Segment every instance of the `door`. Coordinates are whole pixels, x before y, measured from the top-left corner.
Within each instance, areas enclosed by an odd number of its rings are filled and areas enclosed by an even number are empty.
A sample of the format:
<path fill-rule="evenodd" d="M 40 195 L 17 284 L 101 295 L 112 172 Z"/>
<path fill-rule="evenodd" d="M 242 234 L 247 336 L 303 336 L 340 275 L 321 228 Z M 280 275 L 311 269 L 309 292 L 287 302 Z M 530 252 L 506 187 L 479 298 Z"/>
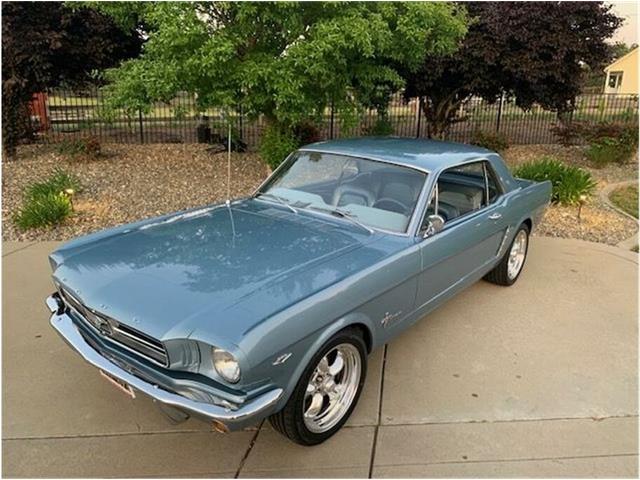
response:
<path fill-rule="evenodd" d="M 507 226 L 503 214 L 503 190 L 488 161 L 478 161 L 460 165 L 443 171 L 439 176 L 423 221 L 422 232 L 426 231 L 428 216 L 437 212 L 444 220 L 443 229 L 422 240 L 420 245 L 421 259 L 421 272 L 419 276 L 416 303 L 416 309 L 425 313 L 469 283 L 478 279 L 478 275 L 482 274 L 497 260 Z"/>

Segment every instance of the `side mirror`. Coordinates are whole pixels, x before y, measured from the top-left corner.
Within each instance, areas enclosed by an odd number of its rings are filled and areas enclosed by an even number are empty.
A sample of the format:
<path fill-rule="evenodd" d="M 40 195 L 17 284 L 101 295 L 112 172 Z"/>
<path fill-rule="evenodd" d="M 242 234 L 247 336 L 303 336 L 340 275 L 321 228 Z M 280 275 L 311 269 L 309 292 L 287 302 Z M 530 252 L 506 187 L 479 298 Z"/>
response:
<path fill-rule="evenodd" d="M 427 217 L 427 227 L 423 235 L 423 238 L 427 238 L 442 230 L 444 226 L 445 220 L 441 215 L 434 214 Z"/>

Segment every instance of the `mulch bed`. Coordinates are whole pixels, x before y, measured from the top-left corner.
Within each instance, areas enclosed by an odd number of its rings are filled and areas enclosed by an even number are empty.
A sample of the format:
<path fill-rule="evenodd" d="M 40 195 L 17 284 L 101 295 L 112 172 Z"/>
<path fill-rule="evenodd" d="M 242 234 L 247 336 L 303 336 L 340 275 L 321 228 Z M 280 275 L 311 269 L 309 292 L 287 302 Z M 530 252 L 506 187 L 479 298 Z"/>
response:
<path fill-rule="evenodd" d="M 227 198 L 227 153 L 210 153 L 204 145 L 190 144 L 118 145 L 103 145 L 103 156 L 96 160 L 69 160 L 46 146 L 26 146 L 21 148 L 17 160 L 3 163 L 2 188 L 2 206 L 3 240 L 62 240 L 105 228 L 187 208 L 219 202 Z M 22 203 L 22 191 L 28 183 L 45 179 L 57 166 L 78 176 L 84 188 L 74 199 L 75 214 L 62 225 L 52 228 L 44 228 L 22 232 L 13 224 L 12 217 Z M 268 174 L 268 168 L 256 154 L 232 154 L 231 198 L 250 194 Z"/>
<path fill-rule="evenodd" d="M 567 238 L 573 238 L 614 245 L 632 236 L 638 229 L 637 223 L 617 212 L 604 202 L 595 194 L 582 208 L 578 219 L 578 207 L 568 207 L 556 205 L 551 205 L 547 210 L 543 219 L 536 229 L 537 235 Z M 597 182 L 599 191 L 612 183 L 638 179 L 638 163 L 637 158 L 624 165 L 617 165 L 613 164 L 601 169 L 592 168 L 584 155 L 584 147 L 563 147 L 559 145 L 517 145 L 509 148 L 503 155 L 508 165 L 513 167 L 521 163 L 531 161 L 546 155 L 555 157 L 567 163 L 580 167 L 589 171 Z"/>
<path fill-rule="evenodd" d="M 50 146 L 21 146 L 17 160 L 3 163 L 2 188 L 2 206 L 3 240 L 63 240 L 108 227 L 178 210 L 223 201 L 227 195 L 227 161 L 225 153 L 211 153 L 204 145 L 190 144 L 116 145 L 103 145 L 103 156 L 96 160 L 71 160 L 55 152 Z M 22 232 L 13 225 L 12 216 L 19 208 L 22 202 L 21 192 L 28 183 L 45 179 L 57 166 L 78 176 L 85 189 L 74 198 L 75 214 L 61 226 Z M 579 220 L 577 207 L 550 206 L 536 234 L 615 244 L 633 235 L 637 227 L 636 223 L 612 210 L 595 195 L 583 208 Z M 509 148 L 503 156 L 511 166 L 546 155 L 551 155 L 588 169 L 597 179 L 600 189 L 608 184 L 637 178 L 638 172 L 637 162 L 622 166 L 609 166 L 603 169 L 590 169 L 580 146 L 567 148 L 556 145 L 520 145 Z M 256 153 L 232 154 L 232 172 L 231 197 L 239 197 L 251 193 L 269 173 L 268 168 Z"/>

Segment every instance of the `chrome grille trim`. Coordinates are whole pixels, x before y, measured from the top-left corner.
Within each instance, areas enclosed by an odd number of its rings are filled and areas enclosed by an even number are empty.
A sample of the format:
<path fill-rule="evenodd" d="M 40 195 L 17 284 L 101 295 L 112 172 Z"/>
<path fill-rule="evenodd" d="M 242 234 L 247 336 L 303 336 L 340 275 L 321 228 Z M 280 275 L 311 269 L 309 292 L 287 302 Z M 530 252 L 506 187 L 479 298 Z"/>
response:
<path fill-rule="evenodd" d="M 157 345 L 146 340 L 141 336 L 130 333 L 128 333 L 125 328 L 124 330 L 121 325 L 117 326 L 114 326 L 114 330 L 120 334 L 135 341 L 140 343 L 149 348 L 157 351 L 158 353 L 163 354 L 165 349 Z"/>
<path fill-rule="evenodd" d="M 157 340 L 96 311 L 92 310 L 85 306 L 72 294 L 63 288 L 59 287 L 59 293 L 65 305 L 75 312 L 80 319 L 102 338 L 120 346 L 157 364 L 163 367 L 168 367 L 169 364 L 167 352 L 163 344 Z"/>

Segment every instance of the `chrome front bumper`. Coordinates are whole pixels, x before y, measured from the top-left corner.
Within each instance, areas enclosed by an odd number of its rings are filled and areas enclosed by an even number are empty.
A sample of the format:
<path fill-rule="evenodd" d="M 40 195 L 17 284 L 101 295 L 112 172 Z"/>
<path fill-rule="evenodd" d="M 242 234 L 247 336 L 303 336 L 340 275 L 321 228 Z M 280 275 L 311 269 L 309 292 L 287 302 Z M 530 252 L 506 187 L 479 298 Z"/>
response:
<path fill-rule="evenodd" d="M 66 342 L 89 363 L 105 373 L 127 384 L 135 390 L 147 395 L 156 401 L 194 415 L 213 421 L 221 422 L 228 430 L 235 430 L 252 425 L 272 413 L 273 408 L 283 393 L 282 389 L 274 389 L 259 396 L 234 409 L 193 400 L 161 388 L 128 372 L 104 357 L 87 342 L 70 316 L 60 311 L 60 302 L 55 296 L 49 296 L 46 301 L 47 306 L 52 313 L 50 321 L 51 325 Z"/>

